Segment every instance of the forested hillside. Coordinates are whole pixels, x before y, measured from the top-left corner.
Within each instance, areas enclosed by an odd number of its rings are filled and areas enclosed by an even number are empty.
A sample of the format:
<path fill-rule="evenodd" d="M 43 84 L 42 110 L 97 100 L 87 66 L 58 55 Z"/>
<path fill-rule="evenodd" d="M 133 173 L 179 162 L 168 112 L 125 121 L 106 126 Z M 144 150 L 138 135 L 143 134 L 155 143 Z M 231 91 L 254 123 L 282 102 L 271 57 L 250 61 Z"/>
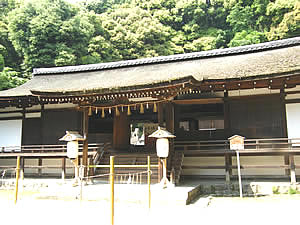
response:
<path fill-rule="evenodd" d="M 97 63 L 183 53 L 244 45 L 300 36 L 300 0 L 294 0 L 87 0 L 79 2 L 60 0 L 0 0 L 0 89 L 7 89 L 21 84 L 29 78 L 33 68 Z"/>

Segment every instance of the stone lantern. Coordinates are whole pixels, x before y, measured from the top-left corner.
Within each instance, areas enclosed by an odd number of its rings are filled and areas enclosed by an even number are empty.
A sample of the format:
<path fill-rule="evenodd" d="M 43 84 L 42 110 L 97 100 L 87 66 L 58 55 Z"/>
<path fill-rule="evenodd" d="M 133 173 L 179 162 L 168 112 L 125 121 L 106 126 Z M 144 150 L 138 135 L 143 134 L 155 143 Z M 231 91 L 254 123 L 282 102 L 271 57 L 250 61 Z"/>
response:
<path fill-rule="evenodd" d="M 161 160 L 163 164 L 163 177 L 161 181 L 162 184 L 165 189 L 166 187 L 169 182 L 167 178 L 167 171 L 166 158 L 168 157 L 169 153 L 169 138 L 175 138 L 176 136 L 172 134 L 165 129 L 160 127 L 158 127 L 158 130 L 157 130 L 150 135 L 148 136 L 150 137 L 157 138 L 156 143 L 156 149 L 158 157 L 160 157 Z"/>

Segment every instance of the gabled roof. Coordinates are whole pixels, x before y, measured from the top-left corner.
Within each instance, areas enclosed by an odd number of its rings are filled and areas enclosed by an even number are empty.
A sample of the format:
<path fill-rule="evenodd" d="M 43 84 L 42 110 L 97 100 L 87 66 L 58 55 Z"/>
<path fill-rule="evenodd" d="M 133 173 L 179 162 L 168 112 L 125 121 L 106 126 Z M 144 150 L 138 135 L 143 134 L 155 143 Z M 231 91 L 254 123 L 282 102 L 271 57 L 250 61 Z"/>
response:
<path fill-rule="evenodd" d="M 185 82 L 191 80 L 198 82 L 213 80 L 247 79 L 254 78 L 298 74 L 300 73 L 300 37 L 289 39 L 239 47 L 192 53 L 124 61 L 89 65 L 34 69 L 33 78 L 25 84 L 14 89 L 0 92 L 0 97 L 9 96 L 27 96 L 32 94 L 41 95 L 71 95 L 83 93 L 86 94 L 101 94 L 121 92 L 125 90 L 133 91 L 145 88 L 149 88 L 163 84 L 181 82 Z"/>

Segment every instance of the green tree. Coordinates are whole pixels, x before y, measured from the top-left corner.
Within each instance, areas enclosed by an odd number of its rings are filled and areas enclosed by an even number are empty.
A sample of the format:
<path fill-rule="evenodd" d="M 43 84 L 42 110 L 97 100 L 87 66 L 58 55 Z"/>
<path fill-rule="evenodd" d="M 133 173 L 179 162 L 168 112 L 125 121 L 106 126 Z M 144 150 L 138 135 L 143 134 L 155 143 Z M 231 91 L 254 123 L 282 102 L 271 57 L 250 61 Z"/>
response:
<path fill-rule="evenodd" d="M 26 82 L 26 79 L 20 77 L 19 72 L 17 72 L 12 69 L 8 67 L 4 67 L 4 68 L 0 73 L 0 90 L 5 90 L 11 88 L 13 88 L 22 84 Z"/>
<path fill-rule="evenodd" d="M 4 62 L 4 58 L 0 53 L 0 72 L 2 72 L 4 68 L 4 64 L 5 66 Z M 1 49 L 1 44 L 0 47 Z"/>
<path fill-rule="evenodd" d="M 2 46 L 0 50 L 0 55 L 1 53 L 4 58 L 5 62 L 7 66 L 14 68 L 19 71 L 20 67 L 19 66 L 22 60 L 15 50 L 10 40 L 9 39 L 9 33 L 7 23 L 8 25 L 8 19 L 7 17 L 8 13 L 18 7 L 19 4 L 14 0 L 0 0 L 0 9 L 1 7 L 0 14 L 0 45 Z"/>
<path fill-rule="evenodd" d="M 92 11 L 98 14 L 104 13 L 105 12 L 117 6 L 126 2 L 127 2 L 126 0 L 91 0 L 84 2 L 84 6 L 87 10 Z"/>
<path fill-rule="evenodd" d="M 300 2 L 296 0 L 276 0 L 275 2 L 271 2 L 268 6 L 267 11 L 267 16 L 271 18 L 272 18 L 272 20 L 271 27 L 269 32 L 267 32 L 267 36 L 269 40 L 274 40 L 298 36 L 300 35 Z"/>
<path fill-rule="evenodd" d="M 232 40 L 230 41 L 229 46 L 229 47 L 233 47 L 245 45 L 262 43 L 263 42 L 267 41 L 267 39 L 264 33 L 256 31 L 248 31 L 244 30 L 240 32 L 237 32 Z"/>
<path fill-rule="evenodd" d="M 137 7 L 132 8 L 127 5 L 124 5 L 111 12 L 108 12 L 101 15 L 103 26 L 108 35 L 108 39 L 110 42 L 106 47 L 107 49 L 111 49 L 110 44 L 119 51 L 113 51 L 117 59 L 134 59 L 144 57 L 149 57 L 161 55 L 167 55 L 177 53 L 176 47 L 172 42 L 172 30 L 171 28 L 160 23 L 158 19 L 154 18 L 148 11 Z"/>
<path fill-rule="evenodd" d="M 86 55 L 88 43 L 92 36 L 95 30 L 93 25 L 89 20 L 90 13 L 78 11 L 79 9 L 62 0 L 32 0 L 26 2 L 19 8 L 9 13 L 9 30 L 12 43 L 19 54 L 24 56 L 23 67 L 26 73 L 31 73 L 33 67 L 45 67 L 80 64 L 82 56 Z"/>

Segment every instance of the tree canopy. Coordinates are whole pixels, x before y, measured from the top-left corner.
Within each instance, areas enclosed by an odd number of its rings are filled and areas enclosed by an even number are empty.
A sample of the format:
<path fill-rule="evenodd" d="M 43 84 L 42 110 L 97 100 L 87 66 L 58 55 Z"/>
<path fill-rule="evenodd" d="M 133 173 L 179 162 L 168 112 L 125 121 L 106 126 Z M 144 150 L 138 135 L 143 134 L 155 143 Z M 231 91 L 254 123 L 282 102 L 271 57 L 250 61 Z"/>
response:
<path fill-rule="evenodd" d="M 296 0 L 84 0 L 78 3 L 71 3 L 65 0 L 0 0 L 1 9 L 0 14 L 0 89 L 6 89 L 19 85 L 30 77 L 33 68 L 85 64 L 123 60 L 207 50 L 245 45 L 298 36 L 300 32 L 300 2 Z"/>

